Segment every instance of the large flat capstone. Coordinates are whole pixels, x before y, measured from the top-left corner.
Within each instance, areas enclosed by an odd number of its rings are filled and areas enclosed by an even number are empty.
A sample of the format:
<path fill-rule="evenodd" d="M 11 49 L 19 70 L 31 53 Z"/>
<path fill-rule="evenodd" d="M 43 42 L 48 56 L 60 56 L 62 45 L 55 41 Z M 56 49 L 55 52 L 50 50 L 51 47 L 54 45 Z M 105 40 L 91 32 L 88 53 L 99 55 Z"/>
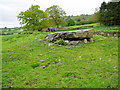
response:
<path fill-rule="evenodd" d="M 93 29 L 86 29 L 88 30 L 84 30 L 70 31 L 60 32 L 49 34 L 46 36 L 47 41 L 48 40 L 53 40 L 51 41 L 60 39 L 69 40 L 74 40 L 75 39 L 76 40 L 89 39 L 93 37 L 94 31 Z"/>

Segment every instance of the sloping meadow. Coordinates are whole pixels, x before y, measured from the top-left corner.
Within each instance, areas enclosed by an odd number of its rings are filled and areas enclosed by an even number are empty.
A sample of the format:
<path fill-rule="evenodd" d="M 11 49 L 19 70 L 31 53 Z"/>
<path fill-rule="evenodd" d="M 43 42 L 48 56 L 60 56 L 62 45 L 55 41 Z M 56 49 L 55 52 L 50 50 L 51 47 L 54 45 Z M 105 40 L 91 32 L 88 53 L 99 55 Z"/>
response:
<path fill-rule="evenodd" d="M 2 46 L 2 69 L 3 67 L 2 76 L 3 80 L 2 87 L 5 88 L 117 88 L 118 86 L 118 38 L 107 37 L 99 36 L 95 36 L 92 38 L 96 41 L 87 43 L 81 43 L 77 45 L 73 45 L 61 46 L 60 45 L 48 46 L 49 42 L 45 40 L 45 37 L 48 33 L 37 32 L 33 34 L 23 35 L 12 35 L 2 36 L 2 41 L 3 39 Z"/>

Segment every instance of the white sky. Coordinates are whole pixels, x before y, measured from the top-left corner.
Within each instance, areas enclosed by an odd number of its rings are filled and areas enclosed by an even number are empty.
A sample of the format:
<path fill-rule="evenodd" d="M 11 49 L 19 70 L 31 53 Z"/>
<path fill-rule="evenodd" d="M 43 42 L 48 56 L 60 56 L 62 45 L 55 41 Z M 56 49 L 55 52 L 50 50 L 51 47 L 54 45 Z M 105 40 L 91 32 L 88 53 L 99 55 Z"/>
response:
<path fill-rule="evenodd" d="M 105 1 L 107 2 L 111 0 L 0 0 L 0 28 L 3 27 L 15 27 L 20 26 L 19 22 L 16 16 L 21 12 L 19 11 L 24 11 L 28 9 L 31 5 L 40 5 L 40 8 L 45 11 L 46 9 L 47 8 L 53 5 L 59 5 L 62 9 L 66 11 L 67 15 L 73 15 L 88 14 L 93 14 L 95 12 L 95 8 L 99 8 L 102 2 Z"/>

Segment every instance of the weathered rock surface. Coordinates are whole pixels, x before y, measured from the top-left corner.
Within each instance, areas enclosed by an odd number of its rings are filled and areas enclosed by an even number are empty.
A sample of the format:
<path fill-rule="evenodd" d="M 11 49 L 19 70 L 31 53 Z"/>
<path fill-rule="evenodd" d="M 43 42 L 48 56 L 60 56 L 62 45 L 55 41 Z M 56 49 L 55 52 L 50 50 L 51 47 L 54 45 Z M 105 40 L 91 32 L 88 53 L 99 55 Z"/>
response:
<path fill-rule="evenodd" d="M 67 44 L 71 45 L 75 45 L 79 43 L 81 41 L 71 41 Z"/>
<path fill-rule="evenodd" d="M 69 40 L 78 40 L 89 39 L 93 37 L 94 30 L 92 29 L 86 29 L 88 30 L 83 30 L 73 31 L 59 32 L 50 34 L 49 33 L 46 37 L 47 40 L 51 40 L 52 41 L 60 39 Z"/>

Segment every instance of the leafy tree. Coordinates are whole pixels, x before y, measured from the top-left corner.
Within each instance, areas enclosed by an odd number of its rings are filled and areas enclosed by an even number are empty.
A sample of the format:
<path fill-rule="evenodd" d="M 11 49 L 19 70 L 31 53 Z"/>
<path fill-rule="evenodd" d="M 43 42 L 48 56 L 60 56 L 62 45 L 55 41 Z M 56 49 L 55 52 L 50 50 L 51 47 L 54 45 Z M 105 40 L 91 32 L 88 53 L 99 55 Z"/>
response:
<path fill-rule="evenodd" d="M 95 12 L 88 20 L 88 22 L 94 23 L 99 22 L 100 13 L 99 12 Z"/>
<path fill-rule="evenodd" d="M 52 26 L 58 26 L 56 27 L 63 26 L 65 25 L 64 17 L 66 14 L 64 10 L 57 5 L 54 5 L 46 9 L 46 13 L 48 14 L 49 20 Z"/>
<path fill-rule="evenodd" d="M 70 18 L 70 19 L 67 20 L 67 26 L 74 26 L 75 25 L 75 21 L 74 20 Z"/>
<path fill-rule="evenodd" d="M 4 27 L 4 29 L 7 29 L 7 27 Z"/>
<path fill-rule="evenodd" d="M 38 5 L 32 5 L 29 9 L 23 12 L 20 12 L 18 16 L 17 16 L 19 20 L 20 21 L 22 22 L 19 22 L 25 26 L 22 27 L 26 30 L 41 30 L 41 29 L 49 26 L 47 15 L 44 11 L 40 10 L 40 6 Z"/>
<path fill-rule="evenodd" d="M 100 11 L 100 22 L 105 25 L 120 25 L 120 1 L 118 2 L 107 2 L 109 3 L 104 2 L 101 4 Z"/>
<path fill-rule="evenodd" d="M 76 23 L 76 25 L 80 25 L 92 23 L 93 22 L 90 22 L 88 21 L 91 16 L 91 15 L 86 14 L 82 14 L 80 15 L 79 15 L 71 17 L 71 19 L 73 19 Z"/>

